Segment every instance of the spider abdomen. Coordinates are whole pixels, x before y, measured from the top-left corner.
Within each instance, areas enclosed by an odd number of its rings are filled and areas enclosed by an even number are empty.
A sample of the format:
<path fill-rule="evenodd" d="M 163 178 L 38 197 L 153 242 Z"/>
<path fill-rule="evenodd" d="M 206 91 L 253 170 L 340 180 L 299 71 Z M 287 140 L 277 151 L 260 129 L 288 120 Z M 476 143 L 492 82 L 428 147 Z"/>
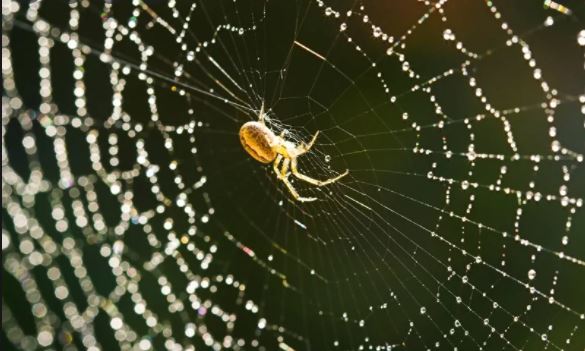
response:
<path fill-rule="evenodd" d="M 241 144 L 247 153 L 259 162 L 266 163 L 270 163 L 276 158 L 277 154 L 272 146 L 276 138 L 275 134 L 266 126 L 259 122 L 252 121 L 244 124 L 241 128 L 239 132 Z"/>

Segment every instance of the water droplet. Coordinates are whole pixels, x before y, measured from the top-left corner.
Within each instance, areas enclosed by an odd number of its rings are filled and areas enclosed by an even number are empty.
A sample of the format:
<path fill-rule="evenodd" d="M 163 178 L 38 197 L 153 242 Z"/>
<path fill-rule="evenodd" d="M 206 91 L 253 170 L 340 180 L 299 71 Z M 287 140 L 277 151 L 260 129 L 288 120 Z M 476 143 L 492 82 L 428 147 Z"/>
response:
<path fill-rule="evenodd" d="M 585 46 L 585 29 L 579 32 L 577 41 L 580 46 Z"/>
<path fill-rule="evenodd" d="M 445 29 L 443 32 L 443 39 L 449 41 L 451 41 L 455 39 L 455 35 L 453 33 L 451 29 Z"/>
<path fill-rule="evenodd" d="M 536 275 L 536 271 L 533 269 L 532 269 L 528 271 L 528 277 L 531 281 L 532 280 L 534 279 Z"/>

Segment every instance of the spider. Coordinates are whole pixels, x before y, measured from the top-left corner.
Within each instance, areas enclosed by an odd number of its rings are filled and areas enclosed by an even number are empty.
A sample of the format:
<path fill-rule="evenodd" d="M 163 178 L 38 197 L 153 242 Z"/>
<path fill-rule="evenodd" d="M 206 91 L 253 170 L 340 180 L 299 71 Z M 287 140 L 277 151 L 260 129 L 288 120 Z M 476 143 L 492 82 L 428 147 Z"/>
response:
<path fill-rule="evenodd" d="M 301 197 L 288 178 L 290 174 L 288 171 L 290 166 L 291 173 L 297 178 L 316 186 L 322 186 L 333 183 L 337 181 L 348 174 L 348 170 L 332 178 L 324 180 L 318 180 L 305 175 L 299 172 L 297 166 L 297 158 L 310 150 L 319 135 L 319 131 L 316 132 L 308 144 L 304 143 L 296 144 L 284 138 L 285 130 L 278 137 L 264 122 L 265 116 L 264 105 L 262 105 L 257 121 L 251 121 L 243 124 L 239 132 L 240 140 L 245 151 L 256 160 L 265 164 L 273 163 L 273 169 L 277 176 L 287 187 L 292 196 L 298 201 L 303 202 L 308 202 L 318 200 L 314 197 Z"/>

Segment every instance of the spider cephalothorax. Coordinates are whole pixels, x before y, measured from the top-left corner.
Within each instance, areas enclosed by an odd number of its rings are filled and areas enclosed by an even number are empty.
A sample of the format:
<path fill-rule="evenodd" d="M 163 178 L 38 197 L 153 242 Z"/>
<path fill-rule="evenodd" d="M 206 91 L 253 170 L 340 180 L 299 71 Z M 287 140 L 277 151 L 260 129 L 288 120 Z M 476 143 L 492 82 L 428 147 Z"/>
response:
<path fill-rule="evenodd" d="M 264 119 L 265 115 L 263 105 L 258 116 L 259 121 L 251 121 L 244 124 L 239 131 L 240 140 L 245 151 L 258 161 L 266 164 L 273 163 L 273 168 L 279 180 L 283 181 L 295 199 L 302 202 L 313 201 L 317 199 L 313 197 L 301 197 L 288 179 L 290 174 L 288 171 L 290 166 L 291 173 L 297 178 L 317 186 L 322 186 L 333 183 L 348 174 L 348 170 L 335 177 L 325 180 L 319 180 L 312 178 L 300 173 L 297 168 L 297 157 L 309 151 L 313 145 L 319 133 L 318 130 L 314 135 L 308 144 L 304 143 L 296 144 L 284 138 L 284 131 L 278 136 L 265 124 Z M 282 165 L 279 169 L 279 167 L 282 161 Z"/>

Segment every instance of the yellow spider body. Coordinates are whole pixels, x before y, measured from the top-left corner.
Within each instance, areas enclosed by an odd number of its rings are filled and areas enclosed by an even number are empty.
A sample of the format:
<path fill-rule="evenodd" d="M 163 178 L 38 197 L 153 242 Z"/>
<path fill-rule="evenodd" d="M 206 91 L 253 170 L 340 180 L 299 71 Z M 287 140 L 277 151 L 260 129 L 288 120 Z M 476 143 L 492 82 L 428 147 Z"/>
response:
<path fill-rule="evenodd" d="M 337 176 L 323 181 L 312 178 L 300 173 L 297 168 L 297 157 L 309 151 L 313 145 L 319 133 L 318 130 L 308 144 L 302 143 L 297 145 L 285 139 L 283 131 L 278 137 L 264 122 L 264 110 L 262 106 L 259 116 L 259 121 L 253 121 L 245 123 L 240 129 L 239 134 L 241 143 L 245 151 L 256 160 L 264 164 L 273 163 L 273 168 L 279 180 L 283 181 L 294 198 L 299 201 L 304 202 L 313 201 L 317 199 L 313 197 L 301 197 L 288 179 L 290 174 L 288 171 L 290 166 L 291 173 L 299 179 L 317 186 L 322 186 L 333 183 L 348 174 L 348 170 Z M 282 165 L 279 169 L 279 167 L 282 161 Z"/>
<path fill-rule="evenodd" d="M 239 133 L 241 142 L 246 152 L 259 162 L 267 164 L 272 162 L 278 156 L 272 145 L 278 144 L 277 137 L 265 124 L 256 121 L 252 121 L 244 124 L 241 128 Z"/>

